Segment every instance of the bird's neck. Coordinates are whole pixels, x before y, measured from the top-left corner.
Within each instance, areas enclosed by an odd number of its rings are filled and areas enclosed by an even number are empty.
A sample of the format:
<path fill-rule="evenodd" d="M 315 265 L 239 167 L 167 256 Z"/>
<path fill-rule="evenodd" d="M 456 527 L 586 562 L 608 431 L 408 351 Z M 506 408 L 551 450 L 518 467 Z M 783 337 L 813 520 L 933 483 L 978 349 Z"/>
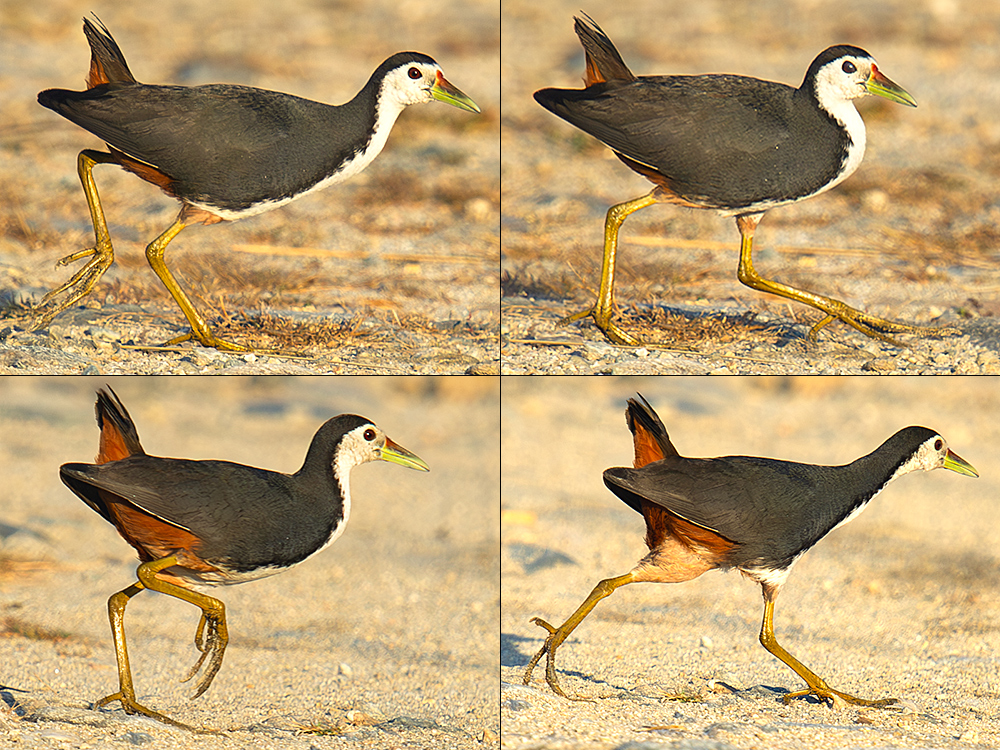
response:
<path fill-rule="evenodd" d="M 361 172 L 374 160 L 385 146 L 392 128 L 405 106 L 389 95 L 383 93 L 370 82 L 349 102 L 342 106 L 355 110 L 364 121 L 371 136 L 359 148 L 356 158 L 338 173 L 338 180 L 347 179 Z"/>
<path fill-rule="evenodd" d="M 866 131 L 864 123 L 852 100 L 822 92 L 814 91 L 810 95 L 824 114 L 845 131 L 849 140 L 841 171 L 835 180 L 824 186 L 823 192 L 839 184 L 855 172 L 860 165 L 866 149 Z"/>
<path fill-rule="evenodd" d="M 837 528 L 856 518 L 864 509 L 889 483 L 912 470 L 904 465 L 902 460 L 896 456 L 877 451 L 862 457 L 847 465 L 838 468 L 843 480 L 841 497 L 844 505 L 840 512 L 847 512 L 846 516 L 832 528 Z"/>

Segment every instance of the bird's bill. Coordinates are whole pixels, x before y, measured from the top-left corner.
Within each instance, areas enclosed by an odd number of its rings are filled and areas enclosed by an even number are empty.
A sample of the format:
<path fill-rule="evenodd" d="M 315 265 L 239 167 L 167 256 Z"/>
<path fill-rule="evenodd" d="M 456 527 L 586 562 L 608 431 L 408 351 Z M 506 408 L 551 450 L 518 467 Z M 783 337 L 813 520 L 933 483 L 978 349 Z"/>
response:
<path fill-rule="evenodd" d="M 882 97 L 894 102 L 914 107 L 917 106 L 916 102 L 910 94 L 897 84 L 892 81 L 882 74 L 873 63 L 869 77 L 866 83 L 866 89 L 868 93 Z"/>
<path fill-rule="evenodd" d="M 474 101 L 456 87 L 446 80 L 439 70 L 436 74 L 436 80 L 431 89 L 431 94 L 434 99 L 457 107 L 465 110 L 477 113 L 481 111 Z"/>
<path fill-rule="evenodd" d="M 963 475 L 975 477 L 979 477 L 978 473 L 973 466 L 949 449 L 944 461 L 943 468 L 954 471 Z"/>
<path fill-rule="evenodd" d="M 425 471 L 429 471 L 428 465 L 421 459 L 413 453 L 399 445 L 387 437 L 386 442 L 381 450 L 379 458 L 382 460 L 398 464 L 408 468 Z"/>

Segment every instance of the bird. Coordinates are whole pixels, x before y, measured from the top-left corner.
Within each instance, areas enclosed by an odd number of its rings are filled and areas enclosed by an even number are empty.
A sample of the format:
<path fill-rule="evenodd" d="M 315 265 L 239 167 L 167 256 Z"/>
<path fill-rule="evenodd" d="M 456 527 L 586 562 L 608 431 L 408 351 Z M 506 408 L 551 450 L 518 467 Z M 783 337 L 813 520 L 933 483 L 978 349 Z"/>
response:
<path fill-rule="evenodd" d="M 799 88 L 745 76 L 719 74 L 691 76 L 636 76 L 630 71 L 612 41 L 590 16 L 575 17 L 575 30 L 586 52 L 585 89 L 544 88 L 533 95 L 539 105 L 606 144 L 624 164 L 656 185 L 647 195 L 612 206 L 607 212 L 600 289 L 594 306 L 561 319 L 563 325 L 589 317 L 612 343 L 635 347 L 642 342 L 612 321 L 614 278 L 619 229 L 630 214 L 659 202 L 710 210 L 735 219 L 742 238 L 737 279 L 754 289 L 792 299 L 820 310 L 825 316 L 809 330 L 808 339 L 815 342 L 822 327 L 838 319 L 870 337 L 903 347 L 891 334 L 938 335 L 957 332 L 950 328 L 916 327 L 875 317 L 831 298 L 762 278 L 754 268 L 751 258 L 756 227 L 767 210 L 813 197 L 841 183 L 859 167 L 866 147 L 865 125 L 852 101 L 869 93 L 906 106 L 917 106 L 912 96 L 882 73 L 869 53 L 850 45 L 829 46 L 812 61 Z"/>
<path fill-rule="evenodd" d="M 474 101 L 446 80 L 436 60 L 419 52 L 398 52 L 379 65 L 361 91 L 345 105 L 330 105 L 275 91 L 230 84 L 187 86 L 142 84 L 134 78 L 122 52 L 106 26 L 96 17 L 82 21 L 92 55 L 86 91 L 50 89 L 38 93 L 38 102 L 105 141 L 108 151 L 85 149 L 78 156 L 78 172 L 91 213 L 96 245 L 60 259 L 60 267 L 88 257 L 89 261 L 64 284 L 46 294 L 31 310 L 28 331 L 42 328 L 90 292 L 114 260 L 112 243 L 92 171 L 96 164 L 116 164 L 180 201 L 181 208 L 175 222 L 146 247 L 146 260 L 182 310 L 192 330 L 171 340 L 166 345 L 195 339 L 203 346 L 229 351 L 249 351 L 248 347 L 219 338 L 196 310 L 167 267 L 163 254 L 174 237 L 187 226 L 233 221 L 273 210 L 305 195 L 352 178 L 368 166 L 381 151 L 398 116 L 407 106 L 437 100 L 475 113 L 480 111 Z"/>
<path fill-rule="evenodd" d="M 383 460 L 416 470 L 430 471 L 425 461 L 393 441 L 369 419 L 348 413 L 329 419 L 315 433 L 301 468 L 291 475 L 220 460 L 192 460 L 150 456 L 143 450 L 134 422 L 112 388 L 98 390 L 95 410 L 101 438 L 95 464 L 66 463 L 58 470 L 63 483 L 110 524 L 138 553 L 137 581 L 109 598 L 108 606 L 118 666 L 119 690 L 95 702 L 95 710 L 118 700 L 127 714 L 140 714 L 185 729 L 196 729 L 136 702 L 124 631 L 124 611 L 131 598 L 147 588 L 198 606 L 202 613 L 194 638 L 200 657 L 181 682 L 190 681 L 208 663 L 192 697 L 200 697 L 209 687 L 220 668 L 229 639 L 224 602 L 203 592 L 207 588 L 256 580 L 288 570 L 329 546 L 343 533 L 351 511 L 350 470 L 365 462 Z"/>
<path fill-rule="evenodd" d="M 549 632 L 545 642 L 528 665 L 522 681 L 528 686 L 534 666 L 546 655 L 546 682 L 557 695 L 574 700 L 591 700 L 567 695 L 559 685 L 555 662 L 556 650 L 600 601 L 622 586 L 639 582 L 674 583 L 691 580 L 712 569 L 736 570 L 762 586 L 764 609 L 759 640 L 764 647 L 805 681 L 808 688 L 783 695 L 783 702 L 810 695 L 834 705 L 841 699 L 849 704 L 882 708 L 896 702 L 894 698 L 866 700 L 835 689 L 784 649 L 777 641 L 773 627 L 774 603 L 795 563 L 825 535 L 856 517 L 890 482 L 908 473 L 943 468 L 972 477 L 979 477 L 973 466 L 950 450 L 944 438 L 931 429 L 914 425 L 900 430 L 871 453 L 843 466 L 823 466 L 756 457 L 684 458 L 678 453 L 656 412 L 639 393 L 639 400 L 629 398 L 625 417 L 634 443 L 634 468 L 608 468 L 603 475 L 605 485 L 626 504 L 645 518 L 647 553 L 628 574 L 600 581 L 582 605 L 558 628 L 537 617 L 531 621 Z"/>

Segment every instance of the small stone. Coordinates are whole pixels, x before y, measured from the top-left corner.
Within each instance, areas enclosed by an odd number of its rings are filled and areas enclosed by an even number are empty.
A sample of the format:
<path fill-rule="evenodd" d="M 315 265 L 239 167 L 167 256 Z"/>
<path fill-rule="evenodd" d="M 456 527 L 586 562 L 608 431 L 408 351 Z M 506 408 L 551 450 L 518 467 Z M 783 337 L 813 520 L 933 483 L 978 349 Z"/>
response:
<path fill-rule="evenodd" d="M 79 743 L 79 737 L 71 733 L 55 729 L 48 729 L 41 732 L 37 735 L 38 738 L 57 743 Z"/>
<path fill-rule="evenodd" d="M 365 713 L 351 709 L 345 715 L 345 720 L 350 724 L 356 726 L 369 726 L 381 723 L 382 719 L 377 717 L 374 717 Z"/>
<path fill-rule="evenodd" d="M 896 368 L 894 359 L 882 357 L 869 360 L 862 365 L 862 370 L 868 372 L 880 372 L 885 373 L 894 371 Z"/>
<path fill-rule="evenodd" d="M 338 674 L 348 677 L 353 676 L 353 669 L 346 663 L 341 662 L 338 666 Z"/>
<path fill-rule="evenodd" d="M 887 210 L 890 200 L 889 194 L 884 190 L 876 188 L 865 191 L 861 196 L 861 202 L 863 207 L 867 210 L 873 213 L 883 213 Z"/>
<path fill-rule="evenodd" d="M 97 326 L 90 326 L 83 332 L 87 335 L 96 340 L 111 342 L 117 343 L 120 339 L 120 333 L 107 327 Z"/>
<path fill-rule="evenodd" d="M 493 207 L 489 200 L 479 197 L 467 201 L 463 207 L 463 211 L 465 215 L 469 220 L 482 222 L 488 220 L 492 213 Z"/>

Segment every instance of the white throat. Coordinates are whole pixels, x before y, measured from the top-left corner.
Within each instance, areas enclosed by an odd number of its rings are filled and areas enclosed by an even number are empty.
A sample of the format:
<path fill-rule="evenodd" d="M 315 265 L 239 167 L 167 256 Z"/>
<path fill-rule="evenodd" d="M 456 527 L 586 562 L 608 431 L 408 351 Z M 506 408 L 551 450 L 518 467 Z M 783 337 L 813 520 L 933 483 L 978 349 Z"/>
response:
<path fill-rule="evenodd" d="M 842 165 L 842 170 L 837 178 L 817 192 L 817 194 L 826 191 L 842 182 L 857 170 L 864 156 L 866 145 L 866 131 L 864 123 L 852 100 L 844 98 L 837 92 L 818 85 L 816 93 L 819 106 L 826 112 L 839 124 L 844 127 L 851 141 L 848 147 L 848 153 Z"/>
<path fill-rule="evenodd" d="M 353 160 L 343 166 L 337 171 L 310 187 L 294 195 L 267 201 L 263 201 L 248 208 L 235 211 L 214 207 L 208 204 L 190 201 L 191 205 L 203 209 L 228 221 L 232 221 L 264 213 L 289 203 L 301 197 L 347 180 L 363 171 L 379 154 L 384 147 L 395 122 L 406 106 L 390 95 L 383 95 L 376 103 L 376 116 L 373 134 L 364 148 L 354 156 Z"/>
<path fill-rule="evenodd" d="M 336 541 L 342 534 L 348 522 L 351 508 L 350 479 L 351 470 L 357 463 L 357 458 L 349 451 L 343 450 L 338 452 L 337 458 L 332 467 L 334 477 L 339 486 L 342 497 L 342 518 L 334 529 L 329 538 L 322 546 L 312 554 L 316 554 L 324 550 Z"/>

